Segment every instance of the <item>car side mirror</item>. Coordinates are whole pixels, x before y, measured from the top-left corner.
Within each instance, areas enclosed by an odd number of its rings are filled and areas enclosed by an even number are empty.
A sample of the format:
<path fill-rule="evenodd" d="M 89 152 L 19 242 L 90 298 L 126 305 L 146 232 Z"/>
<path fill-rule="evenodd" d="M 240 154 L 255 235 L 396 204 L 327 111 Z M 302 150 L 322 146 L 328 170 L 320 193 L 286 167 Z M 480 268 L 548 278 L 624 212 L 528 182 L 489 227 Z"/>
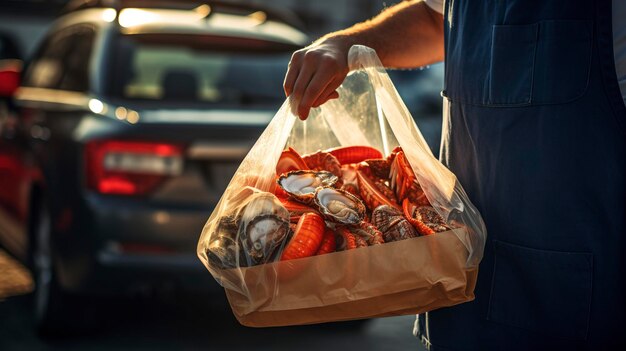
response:
<path fill-rule="evenodd" d="M 8 60 L 0 60 L 0 97 L 8 98 L 13 97 L 15 93 L 19 87 L 21 82 L 22 61 L 20 60 L 6 59 Z"/>

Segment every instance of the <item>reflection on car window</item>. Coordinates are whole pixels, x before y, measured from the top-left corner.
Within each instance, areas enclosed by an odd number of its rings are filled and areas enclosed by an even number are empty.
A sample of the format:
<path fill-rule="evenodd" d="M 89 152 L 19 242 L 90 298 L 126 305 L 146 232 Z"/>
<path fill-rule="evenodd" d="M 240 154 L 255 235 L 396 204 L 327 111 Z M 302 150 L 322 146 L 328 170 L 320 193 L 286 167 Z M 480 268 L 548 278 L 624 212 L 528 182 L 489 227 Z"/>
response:
<path fill-rule="evenodd" d="M 85 92 L 89 89 L 89 67 L 91 54 L 95 37 L 95 32 L 90 28 L 84 27 L 77 31 L 71 37 L 68 37 L 72 44 L 63 59 L 64 71 L 59 87 L 60 89 L 65 90 Z"/>
<path fill-rule="evenodd" d="M 89 66 L 95 33 L 92 27 L 84 26 L 78 26 L 65 29 L 51 35 L 45 42 L 41 50 L 28 70 L 25 77 L 24 84 L 26 86 L 84 92 L 89 89 Z"/>
<path fill-rule="evenodd" d="M 258 54 L 254 53 L 239 53 L 193 49 L 182 45 L 176 46 L 170 44 L 140 43 L 125 37 L 121 39 L 116 59 L 115 78 L 113 84 L 113 92 L 116 96 L 133 100 L 161 101 L 167 103 L 183 103 L 187 102 L 232 105 L 276 104 L 284 99 L 282 83 L 289 58 L 289 53 Z"/>

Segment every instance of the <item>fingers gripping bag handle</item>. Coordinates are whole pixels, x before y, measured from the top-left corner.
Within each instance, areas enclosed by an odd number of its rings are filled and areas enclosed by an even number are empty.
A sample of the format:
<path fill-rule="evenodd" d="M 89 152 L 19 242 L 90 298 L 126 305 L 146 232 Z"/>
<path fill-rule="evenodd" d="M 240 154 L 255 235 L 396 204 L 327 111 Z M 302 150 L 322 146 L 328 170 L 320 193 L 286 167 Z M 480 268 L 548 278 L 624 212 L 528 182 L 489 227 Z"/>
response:
<path fill-rule="evenodd" d="M 434 157 L 374 51 L 364 46 L 353 46 L 349 52 L 350 73 L 338 90 L 340 97 L 312 110 L 308 119 L 301 123 L 293 113 L 298 102 L 287 99 L 242 162 L 204 227 L 198 245 L 198 256 L 217 281 L 224 287 L 235 316 L 245 325 L 258 326 L 301 324 L 379 316 L 417 313 L 473 299 L 475 276 L 469 277 L 468 271 L 474 272 L 482 257 L 486 233 L 482 220 L 454 175 Z"/>

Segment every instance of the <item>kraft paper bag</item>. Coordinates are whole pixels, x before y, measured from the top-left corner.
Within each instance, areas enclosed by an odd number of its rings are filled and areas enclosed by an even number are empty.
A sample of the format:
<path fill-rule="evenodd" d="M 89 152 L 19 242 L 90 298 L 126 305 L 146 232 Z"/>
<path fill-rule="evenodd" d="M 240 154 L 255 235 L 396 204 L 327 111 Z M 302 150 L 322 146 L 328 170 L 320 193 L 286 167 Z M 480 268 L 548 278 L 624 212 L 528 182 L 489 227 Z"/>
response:
<path fill-rule="evenodd" d="M 455 234 L 451 231 L 361 249 L 339 252 L 292 261 L 277 262 L 243 269 L 251 299 L 232 290 L 226 290 L 227 296 L 236 317 L 241 324 L 252 327 L 293 325 L 420 313 L 473 300 L 473 290 L 476 282 L 477 268 L 466 269 L 467 250 Z M 304 273 L 294 278 L 281 279 L 281 267 L 287 265 Z"/>

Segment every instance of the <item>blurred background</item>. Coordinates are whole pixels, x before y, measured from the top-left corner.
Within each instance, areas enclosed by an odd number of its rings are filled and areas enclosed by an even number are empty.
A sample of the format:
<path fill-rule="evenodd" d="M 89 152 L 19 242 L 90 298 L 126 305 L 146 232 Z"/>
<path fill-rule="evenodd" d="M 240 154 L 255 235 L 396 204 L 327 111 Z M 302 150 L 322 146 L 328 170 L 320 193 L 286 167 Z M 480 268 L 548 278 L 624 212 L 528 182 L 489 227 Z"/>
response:
<path fill-rule="evenodd" d="M 197 259 L 194 249 L 203 226 L 237 166 L 283 101 L 282 82 L 290 54 L 324 34 L 370 18 L 397 1 L 361 0 L 186 1 L 182 0 L 0 0 L 0 350 L 217 349 L 307 350 L 357 348 L 364 350 L 422 349 L 412 334 L 413 316 L 287 328 L 251 329 L 237 325 L 221 288 Z M 438 151 L 441 129 L 442 63 L 418 69 L 389 71 L 392 79 L 435 155 Z"/>

